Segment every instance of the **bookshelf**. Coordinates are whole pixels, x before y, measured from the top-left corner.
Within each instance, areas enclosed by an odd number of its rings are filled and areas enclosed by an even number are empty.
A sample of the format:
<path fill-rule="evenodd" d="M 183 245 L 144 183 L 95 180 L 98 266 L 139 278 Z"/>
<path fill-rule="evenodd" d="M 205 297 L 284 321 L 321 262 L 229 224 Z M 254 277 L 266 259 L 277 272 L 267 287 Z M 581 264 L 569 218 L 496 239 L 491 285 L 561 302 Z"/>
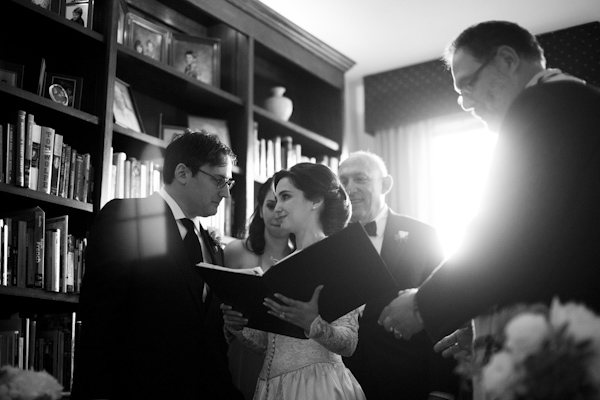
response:
<path fill-rule="evenodd" d="M 40 206 L 48 218 L 70 215 L 69 232 L 79 238 L 85 238 L 95 215 L 111 198 L 113 179 L 112 154 L 122 152 L 139 160 L 160 160 L 168 143 L 162 137 L 162 126 L 187 126 L 189 115 L 222 120 L 227 124 L 231 146 L 238 157 L 238 164 L 233 170 L 237 185 L 233 188 L 229 231 L 233 237 L 242 231 L 253 210 L 255 191 L 262 179 L 254 171 L 257 162 L 255 138 L 273 140 L 278 137 L 288 137 L 301 146 L 303 155 L 313 158 L 339 157 L 342 148 L 344 73 L 353 65 L 352 61 L 289 22 L 256 0 L 113 0 L 89 2 L 93 8 L 91 28 L 77 25 L 55 10 L 46 10 L 28 0 L 5 0 L 0 7 L 3 13 L 26 23 L 0 25 L 0 35 L 11 40 L 0 40 L 0 70 L 7 64 L 23 66 L 22 86 L 0 83 L 0 122 L 4 130 L 7 123 L 15 123 L 19 109 L 35 116 L 36 124 L 53 127 L 78 154 L 90 154 L 91 195 L 84 201 L 0 182 L 0 200 L 3 210 L 10 211 Z M 181 34 L 220 40 L 219 84 L 206 83 L 188 76 L 169 64 L 169 56 L 159 61 L 138 53 L 119 34 L 119 11 L 124 3 L 126 11 L 137 15 L 171 34 Z M 0 286 L 1 319 L 17 313 L 25 315 L 73 312 L 77 311 L 77 293 L 58 293 L 30 287 L 14 287 Z M 80 107 L 65 106 L 37 92 L 43 57 L 47 73 L 77 78 L 81 81 Z M 143 126 L 143 133 L 117 125 L 113 117 L 114 87 L 117 79 L 128 84 Z M 288 121 L 280 120 L 262 107 L 273 86 L 286 86 L 286 94 L 294 103 L 294 112 Z M 131 34 L 126 25 L 125 35 Z"/>

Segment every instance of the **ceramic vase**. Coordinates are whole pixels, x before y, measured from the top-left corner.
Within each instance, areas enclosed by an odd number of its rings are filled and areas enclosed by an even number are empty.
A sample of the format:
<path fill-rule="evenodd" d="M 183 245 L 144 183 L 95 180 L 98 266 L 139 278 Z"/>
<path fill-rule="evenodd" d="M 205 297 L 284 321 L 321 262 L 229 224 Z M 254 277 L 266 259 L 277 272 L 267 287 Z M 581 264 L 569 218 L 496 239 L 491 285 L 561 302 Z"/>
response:
<path fill-rule="evenodd" d="M 292 113 L 293 109 L 293 104 L 290 98 L 284 96 L 286 88 L 279 86 L 271 88 L 272 96 L 268 98 L 265 102 L 265 109 L 271 112 L 281 119 L 287 121 L 290 117 Z"/>

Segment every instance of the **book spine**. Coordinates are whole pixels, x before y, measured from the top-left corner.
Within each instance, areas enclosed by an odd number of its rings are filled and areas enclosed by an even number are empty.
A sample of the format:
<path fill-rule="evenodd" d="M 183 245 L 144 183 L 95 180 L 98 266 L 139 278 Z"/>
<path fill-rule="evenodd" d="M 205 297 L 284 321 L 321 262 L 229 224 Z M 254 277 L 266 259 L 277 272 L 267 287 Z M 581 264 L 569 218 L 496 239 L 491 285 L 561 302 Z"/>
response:
<path fill-rule="evenodd" d="M 6 133 L 4 128 L 1 124 L 0 127 L 0 182 L 4 183 L 5 181 L 5 175 L 6 153 L 6 149 L 5 145 L 6 141 L 6 137 L 5 139 Z"/>
<path fill-rule="evenodd" d="M 67 156 L 67 148 L 70 148 L 63 140 L 61 159 L 60 171 L 59 176 L 59 182 L 57 194 L 60 197 L 65 197 L 65 186 L 68 185 L 68 177 L 67 173 L 66 168 L 70 160 Z"/>
<path fill-rule="evenodd" d="M 40 167 L 38 185 L 38 190 L 50 195 L 53 152 L 55 130 L 53 128 L 42 126 L 41 131 L 41 152 Z"/>
<path fill-rule="evenodd" d="M 58 195 L 58 190 L 60 182 L 60 173 L 61 159 L 63 147 L 63 135 L 61 134 L 55 133 L 53 149 L 52 168 L 52 173 L 50 187 L 50 194 L 54 195 Z"/>
<path fill-rule="evenodd" d="M 40 159 L 41 131 L 41 126 L 34 123 L 32 127 L 31 142 L 32 142 L 31 149 L 31 160 L 29 178 L 29 188 L 33 190 L 38 190 L 39 171 Z"/>
<path fill-rule="evenodd" d="M 81 201 L 88 202 L 88 198 L 90 191 L 90 184 L 91 178 L 90 180 L 91 166 L 91 156 L 88 152 L 82 155 L 82 164 L 83 174 L 82 172 L 83 177 L 82 188 Z"/>
<path fill-rule="evenodd" d="M 45 264 L 46 268 L 45 273 L 45 289 L 49 291 L 59 292 L 60 282 L 59 283 L 60 260 L 60 238 L 61 234 L 60 229 L 51 229 L 46 232 L 47 239 L 46 256 Z"/>
<path fill-rule="evenodd" d="M 76 170 L 77 150 L 73 148 L 72 147 L 71 152 L 69 170 L 69 184 L 67 190 L 68 191 L 67 198 L 72 199 L 74 198 L 74 190 L 76 174 Z"/>
<path fill-rule="evenodd" d="M 15 148 L 15 186 L 25 187 L 25 157 L 26 135 L 26 112 L 23 110 L 19 110 L 16 125 Z"/>
<path fill-rule="evenodd" d="M 0 259 L 1 264 L 1 268 L 0 283 L 3 287 L 8 285 L 8 254 L 9 250 L 8 245 L 8 227 L 4 219 L 3 219 L 1 224 L 2 228 L 1 233 L 1 261 Z"/>
<path fill-rule="evenodd" d="M 25 153 L 24 162 L 24 187 L 30 187 L 31 177 L 31 168 L 33 153 L 33 130 L 35 125 L 34 118 L 34 114 L 27 114 L 26 137 Z"/>
<path fill-rule="evenodd" d="M 26 287 L 27 277 L 27 252 L 26 248 L 27 244 L 27 221 L 23 220 L 17 220 L 17 226 L 16 224 L 17 232 L 17 250 L 16 257 L 17 255 L 16 274 L 16 286 L 22 288 Z"/>
<path fill-rule="evenodd" d="M 76 154 L 75 173 L 74 197 L 75 200 L 83 201 L 83 187 L 82 189 L 83 183 L 83 154 Z"/>
<path fill-rule="evenodd" d="M 6 153 L 5 176 L 5 183 L 10 184 L 14 184 L 14 160 L 15 156 L 14 135 L 14 124 L 8 123 L 7 122 L 6 127 L 7 134 L 6 135 Z"/>

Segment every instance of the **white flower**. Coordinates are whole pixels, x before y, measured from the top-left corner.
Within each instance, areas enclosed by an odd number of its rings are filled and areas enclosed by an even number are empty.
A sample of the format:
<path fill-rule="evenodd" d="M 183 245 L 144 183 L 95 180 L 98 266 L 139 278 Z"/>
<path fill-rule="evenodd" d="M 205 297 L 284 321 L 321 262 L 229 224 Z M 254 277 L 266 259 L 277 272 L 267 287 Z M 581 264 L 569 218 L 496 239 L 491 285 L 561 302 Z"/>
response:
<path fill-rule="evenodd" d="M 581 304 L 573 303 L 561 304 L 559 300 L 555 298 L 552 303 L 550 311 L 550 321 L 554 327 L 559 328 L 566 324 L 567 328 L 567 333 L 571 334 L 576 341 L 581 341 L 590 339 L 596 341 L 595 345 L 600 347 L 600 318 L 596 316 L 593 312 Z"/>
<path fill-rule="evenodd" d="M 400 230 L 395 236 L 395 241 L 398 242 L 403 242 L 407 241 L 409 236 L 409 232 Z"/>
<path fill-rule="evenodd" d="M 510 389 L 520 380 L 520 376 L 516 371 L 515 361 L 510 354 L 504 351 L 502 351 L 493 355 L 492 360 L 483 368 L 483 379 L 482 383 L 485 391 L 493 395 L 494 398 L 504 399 L 508 400 L 513 398 L 512 392 Z"/>
<path fill-rule="evenodd" d="M 41 398 L 52 400 L 61 398 L 63 387 L 59 384 L 57 380 L 45 371 L 37 372 L 29 370 L 22 370 L 8 365 L 0 368 L 0 400 L 30 400 Z"/>
<path fill-rule="evenodd" d="M 505 327 L 506 341 L 505 348 L 511 352 L 517 361 L 521 361 L 539 350 L 544 340 L 550 332 L 550 328 L 544 315 L 531 313 L 522 313 L 513 318 Z"/>
<path fill-rule="evenodd" d="M 218 247 L 222 247 L 221 241 L 222 237 L 222 236 L 218 228 L 212 227 L 208 227 L 207 230 L 210 236 Z"/>

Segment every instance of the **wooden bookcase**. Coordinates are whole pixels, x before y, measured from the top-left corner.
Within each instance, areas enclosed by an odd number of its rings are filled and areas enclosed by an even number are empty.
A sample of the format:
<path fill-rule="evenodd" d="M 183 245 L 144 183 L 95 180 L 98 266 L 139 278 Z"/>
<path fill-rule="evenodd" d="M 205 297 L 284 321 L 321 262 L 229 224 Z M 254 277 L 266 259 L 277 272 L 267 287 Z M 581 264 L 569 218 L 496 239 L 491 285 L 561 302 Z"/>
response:
<path fill-rule="evenodd" d="M 36 123 L 53 127 L 78 151 L 90 153 L 93 167 L 93 193 L 90 204 L 0 182 L 0 201 L 3 210 L 16 210 L 36 206 L 43 207 L 47 217 L 70 214 L 70 230 L 81 238 L 85 236 L 97 211 L 110 200 L 109 189 L 113 151 L 122 151 L 141 160 L 161 158 L 168 143 L 161 139 L 160 125 L 186 126 L 188 114 L 227 121 L 232 148 L 239 158 L 234 174 L 237 183 L 233 190 L 232 232 L 241 232 L 253 210 L 257 178 L 254 173 L 254 127 L 257 123 L 259 137 L 269 139 L 279 136 L 292 136 L 294 143 L 301 143 L 303 153 L 312 157 L 326 156 L 339 157 L 342 147 L 344 74 L 354 63 L 255 0 L 110 0 L 93 2 L 93 27 L 81 27 L 53 10 L 47 10 L 27 0 L 5 0 L 0 7 L 4 15 L 20 22 L 0 25 L 0 60 L 25 66 L 22 88 L 0 83 L 0 123 L 15 122 L 18 109 L 34 114 Z M 160 62 L 140 54 L 125 44 L 118 43 L 118 15 L 123 3 L 127 10 L 173 33 L 220 39 L 221 46 L 219 86 L 207 84 L 189 77 L 170 66 L 167 59 Z M 77 309 L 77 295 L 47 292 L 39 289 L 0 286 L 0 319 L 16 312 L 29 313 L 72 312 Z M 42 57 L 48 72 L 83 78 L 80 109 L 61 105 L 36 93 Z M 143 122 L 144 134 L 115 125 L 113 119 L 114 85 L 116 78 L 128 83 Z M 263 104 L 273 86 L 284 86 L 294 103 L 294 111 L 289 121 L 282 121 L 264 109 Z"/>

